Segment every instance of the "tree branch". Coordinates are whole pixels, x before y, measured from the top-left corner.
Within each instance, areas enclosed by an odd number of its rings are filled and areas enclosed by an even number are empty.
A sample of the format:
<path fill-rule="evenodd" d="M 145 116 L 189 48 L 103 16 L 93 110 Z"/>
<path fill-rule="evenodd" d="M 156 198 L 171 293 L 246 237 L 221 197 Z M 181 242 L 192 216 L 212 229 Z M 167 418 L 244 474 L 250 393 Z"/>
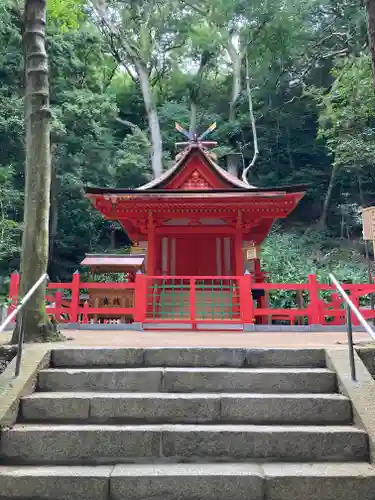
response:
<path fill-rule="evenodd" d="M 105 4 L 104 0 L 91 0 L 92 5 L 98 14 L 102 22 L 106 27 L 110 34 L 111 38 L 115 35 L 131 59 L 140 59 L 139 55 L 136 50 L 132 45 L 119 31 L 116 25 L 112 21 L 108 15 Z"/>
<path fill-rule="evenodd" d="M 206 11 L 199 6 L 194 3 L 195 2 L 191 2 L 188 0 L 182 0 L 184 4 L 192 9 L 199 14 L 205 18 L 207 17 L 207 11 Z"/>
<path fill-rule="evenodd" d="M 103 90 L 107 90 L 111 83 L 116 73 L 118 66 L 119 65 L 115 65 L 112 69 L 107 79 L 107 80 L 104 85 Z"/>
<path fill-rule="evenodd" d="M 248 173 L 255 163 L 259 155 L 258 140 L 257 135 L 256 124 L 254 115 L 253 106 L 252 96 L 250 84 L 249 69 L 248 57 L 246 53 L 245 59 L 246 63 L 246 88 L 248 97 L 249 107 L 249 114 L 252 128 L 253 140 L 253 145 L 254 149 L 252 161 L 249 164 L 244 170 L 242 174 L 242 179 L 245 183 L 249 185 L 247 178 Z"/>
<path fill-rule="evenodd" d="M 132 122 L 128 121 L 129 120 L 124 120 L 118 117 L 116 117 L 115 121 L 118 123 L 123 125 L 132 129 L 133 133 L 135 131 L 137 131 L 142 134 L 147 138 L 146 134 L 143 131 L 140 127 Z"/>

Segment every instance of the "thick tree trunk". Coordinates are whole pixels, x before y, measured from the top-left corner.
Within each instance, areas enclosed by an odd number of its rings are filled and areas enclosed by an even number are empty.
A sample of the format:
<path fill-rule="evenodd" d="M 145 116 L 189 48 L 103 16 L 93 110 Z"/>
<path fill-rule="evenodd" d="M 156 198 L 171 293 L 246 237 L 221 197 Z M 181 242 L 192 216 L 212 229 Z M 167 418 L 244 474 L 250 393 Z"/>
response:
<path fill-rule="evenodd" d="M 48 259 L 49 218 L 51 171 L 50 138 L 51 119 L 49 105 L 48 59 L 45 46 L 46 0 L 25 0 L 24 19 L 25 82 L 25 134 L 26 152 L 25 175 L 24 228 L 23 234 L 21 260 L 21 297 L 27 292 L 47 269 Z M 41 286 L 34 294 L 24 307 L 22 314 L 22 320 L 26 341 L 45 340 L 54 335 L 55 330 L 46 313 L 45 302 L 45 286 Z M 17 337 L 16 330 L 13 337 Z"/>
<path fill-rule="evenodd" d="M 151 143 L 151 164 L 154 177 L 157 177 L 161 175 L 163 169 L 162 146 L 162 139 L 158 114 L 152 93 L 152 91 L 149 80 L 149 75 L 146 67 L 141 63 L 136 63 L 136 68 L 140 83 L 150 131 Z"/>
<path fill-rule="evenodd" d="M 238 53 L 235 47 L 230 40 L 228 43 L 227 49 L 232 65 L 232 83 L 231 98 L 229 106 L 229 120 L 233 122 L 236 118 L 236 107 L 241 91 L 242 87 L 241 78 L 241 69 L 243 57 L 240 53 Z"/>
<path fill-rule="evenodd" d="M 328 211 L 331 198 L 334 185 L 336 176 L 336 168 L 332 167 L 331 175 L 328 187 L 323 206 L 321 217 L 319 222 L 319 226 L 321 229 L 325 229 L 327 225 Z"/>
<path fill-rule="evenodd" d="M 373 84 L 375 88 L 375 0 L 365 0 L 365 4 L 367 12 L 368 39 L 372 62 Z"/>

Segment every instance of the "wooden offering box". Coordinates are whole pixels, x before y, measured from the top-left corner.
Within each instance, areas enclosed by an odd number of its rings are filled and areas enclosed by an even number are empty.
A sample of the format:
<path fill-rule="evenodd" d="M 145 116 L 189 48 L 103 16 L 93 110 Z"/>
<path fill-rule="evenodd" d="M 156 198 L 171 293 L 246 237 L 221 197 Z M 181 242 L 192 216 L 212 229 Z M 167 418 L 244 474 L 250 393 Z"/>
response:
<path fill-rule="evenodd" d="M 93 280 L 96 274 L 112 273 L 124 274 L 124 282 L 134 283 L 136 272 L 144 272 L 144 266 L 145 254 L 134 254 L 121 255 L 115 254 L 86 254 L 85 259 L 81 262 L 81 266 L 91 268 Z M 98 308 L 132 308 L 134 305 L 134 289 L 128 289 L 120 290 L 112 288 L 111 283 L 108 283 L 108 289 L 103 282 L 103 287 L 96 289 L 89 289 L 89 307 Z M 127 323 L 132 322 L 133 318 L 127 315 L 99 315 L 95 314 L 89 319 L 95 322 L 100 322 L 118 320 L 123 323 Z"/>

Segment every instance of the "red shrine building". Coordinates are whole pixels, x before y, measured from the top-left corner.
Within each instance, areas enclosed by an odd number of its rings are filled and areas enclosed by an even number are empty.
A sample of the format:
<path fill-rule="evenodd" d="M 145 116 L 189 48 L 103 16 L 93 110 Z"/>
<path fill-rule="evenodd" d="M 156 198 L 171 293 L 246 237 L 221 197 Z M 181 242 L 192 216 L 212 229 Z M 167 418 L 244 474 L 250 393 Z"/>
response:
<path fill-rule="evenodd" d="M 140 279 L 135 281 L 137 290 L 133 304 L 135 309 L 134 321 L 142 324 L 164 322 L 180 323 L 196 328 L 202 323 L 223 323 L 227 321 L 243 324 L 266 321 L 266 316 L 258 317 L 252 312 L 254 307 L 268 308 L 264 290 L 251 288 L 251 283 L 259 283 L 260 288 L 265 281 L 260 262 L 260 246 L 276 220 L 286 218 L 294 209 L 305 193 L 305 186 L 295 186 L 264 189 L 249 185 L 217 164 L 215 155 L 208 149 L 217 143 L 203 142 L 195 136 L 188 143 L 178 143 L 185 147 L 176 158 L 175 164 L 158 178 L 135 189 L 115 189 L 86 187 L 86 195 L 107 220 L 118 220 L 133 243 L 132 252 L 143 258 L 144 288 Z M 127 266 L 135 256 L 122 256 Z"/>
<path fill-rule="evenodd" d="M 258 250 L 276 220 L 286 218 L 294 209 L 305 193 L 304 186 L 292 186 L 266 189 L 250 186 L 218 165 L 213 154 L 200 141 L 191 141 L 178 157 L 176 163 L 158 178 L 136 189 L 86 188 L 86 195 L 107 220 L 118 220 L 134 245 L 144 249 L 146 275 L 151 276 L 187 277 L 194 276 L 216 277 L 231 276 L 240 276 L 247 272 L 251 273 L 255 281 L 263 281 Z"/>

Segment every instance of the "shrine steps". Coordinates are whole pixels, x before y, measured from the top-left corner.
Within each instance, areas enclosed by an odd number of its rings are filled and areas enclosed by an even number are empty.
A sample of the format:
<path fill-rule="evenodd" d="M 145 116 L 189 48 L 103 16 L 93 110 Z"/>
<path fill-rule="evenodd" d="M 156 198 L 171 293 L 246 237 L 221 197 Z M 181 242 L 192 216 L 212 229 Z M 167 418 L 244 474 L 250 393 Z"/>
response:
<path fill-rule="evenodd" d="M 353 425 L 351 400 L 338 392 L 336 374 L 326 367 L 325 352 L 321 349 L 260 349 L 167 348 L 163 349 L 64 348 L 52 350 L 51 367 L 40 372 L 36 392 L 21 399 L 18 423 L 1 431 L 0 499 L 35 500 L 278 500 L 342 500 L 374 500 L 375 470 L 369 462 L 369 439 L 366 431 Z"/>

